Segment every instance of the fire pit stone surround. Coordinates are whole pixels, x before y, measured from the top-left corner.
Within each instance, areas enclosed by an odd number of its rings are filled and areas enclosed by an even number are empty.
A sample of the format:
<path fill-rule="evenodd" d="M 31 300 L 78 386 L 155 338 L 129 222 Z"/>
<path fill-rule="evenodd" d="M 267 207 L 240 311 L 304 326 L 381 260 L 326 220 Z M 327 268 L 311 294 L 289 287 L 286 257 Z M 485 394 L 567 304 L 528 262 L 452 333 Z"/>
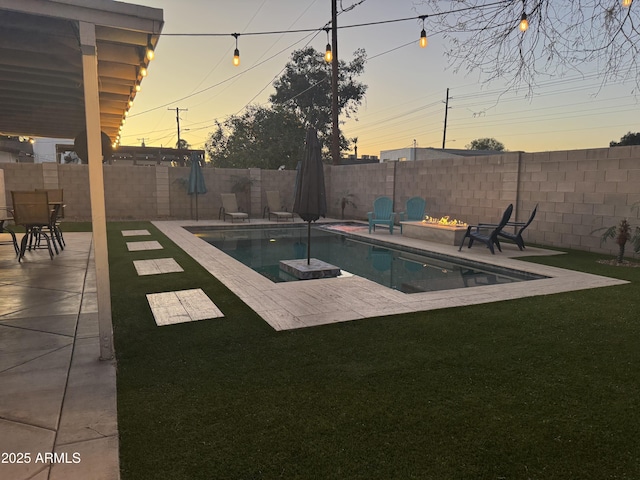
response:
<path fill-rule="evenodd" d="M 402 235 L 407 237 L 454 246 L 460 245 L 467 229 L 467 225 L 445 225 L 434 223 L 429 223 L 421 221 L 414 221 L 410 222 L 402 222 Z"/>

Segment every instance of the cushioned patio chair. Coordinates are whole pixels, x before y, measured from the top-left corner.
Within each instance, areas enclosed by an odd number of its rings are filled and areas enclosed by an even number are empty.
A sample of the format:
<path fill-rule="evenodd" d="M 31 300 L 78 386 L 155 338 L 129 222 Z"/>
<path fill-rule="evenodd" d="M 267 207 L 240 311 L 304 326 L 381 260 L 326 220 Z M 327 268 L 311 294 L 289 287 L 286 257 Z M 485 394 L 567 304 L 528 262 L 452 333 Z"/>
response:
<path fill-rule="evenodd" d="M 525 247 L 524 241 L 522 235 L 523 232 L 533 221 L 537 211 L 538 205 L 536 205 L 530 215 L 529 219 L 525 222 L 508 222 L 505 227 L 515 227 L 515 232 L 504 231 L 504 229 L 499 232 L 499 236 L 506 238 L 515 242 L 521 252 Z"/>
<path fill-rule="evenodd" d="M 513 210 L 513 206 L 511 203 L 504 212 L 500 221 L 498 224 L 487 224 L 469 225 L 460 245 L 459 250 L 461 250 L 467 237 L 469 240 L 468 248 L 471 248 L 475 240 L 481 241 L 483 243 L 488 247 L 492 254 L 495 254 L 494 245 L 497 246 L 498 250 L 502 252 L 498 237 L 500 232 L 508 222 L 511 216 Z"/>
<path fill-rule="evenodd" d="M 383 225 L 389 229 L 390 234 L 393 234 L 393 229 L 395 217 L 395 213 L 393 211 L 393 201 L 388 197 L 379 197 L 374 201 L 373 208 L 373 212 L 368 212 L 369 232 L 370 233 L 375 230 L 376 225 Z"/>
<path fill-rule="evenodd" d="M 47 191 L 12 191 L 13 213 L 13 219 L 15 224 L 24 226 L 25 233 L 21 241 L 18 257 L 19 262 L 23 258 L 28 245 L 29 249 L 44 248 L 40 246 L 40 240 L 43 236 L 46 241 L 48 251 L 51 259 L 53 259 L 50 237 L 42 230 L 50 225 L 50 213 Z"/>
<path fill-rule="evenodd" d="M 422 197 L 413 197 L 408 199 L 406 203 L 406 211 L 399 213 L 400 229 L 402 234 L 402 221 L 420 221 L 424 220 L 425 216 L 426 202 Z"/>
<path fill-rule="evenodd" d="M 237 219 L 243 220 L 248 220 L 249 217 L 247 213 L 241 212 L 238 207 L 235 193 L 223 193 L 221 195 L 222 205 L 219 212 L 219 219 L 221 216 L 225 222 L 227 217 L 230 217 L 232 222 Z"/>
<path fill-rule="evenodd" d="M 288 220 L 290 219 L 293 223 L 294 218 L 292 213 L 287 211 L 287 208 L 282 204 L 279 191 L 266 191 L 267 202 L 267 206 L 265 206 L 263 213 L 263 219 L 267 214 L 270 221 L 272 216 L 274 216 L 277 222 L 281 219 Z"/>

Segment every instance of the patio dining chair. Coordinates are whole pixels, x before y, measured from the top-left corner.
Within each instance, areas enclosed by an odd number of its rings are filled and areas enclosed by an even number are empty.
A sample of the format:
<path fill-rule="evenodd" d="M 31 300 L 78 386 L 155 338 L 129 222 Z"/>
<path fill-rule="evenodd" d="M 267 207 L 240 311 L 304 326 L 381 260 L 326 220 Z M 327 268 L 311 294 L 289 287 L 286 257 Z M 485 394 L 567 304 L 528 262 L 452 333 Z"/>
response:
<path fill-rule="evenodd" d="M 373 211 L 367 213 L 369 225 L 369 233 L 375 230 L 376 225 L 383 225 L 389 229 L 390 234 L 393 234 L 393 230 L 395 217 L 395 213 L 393 211 L 393 201 L 388 197 L 378 197 L 374 202 L 373 207 Z"/>
<path fill-rule="evenodd" d="M 19 263 L 23 257 L 28 245 L 28 249 L 45 248 L 40 246 L 40 239 L 45 237 L 46 243 L 46 247 L 49 253 L 51 259 L 53 259 L 50 237 L 42 230 L 50 225 L 50 213 L 49 208 L 48 195 L 46 191 L 12 191 L 13 213 L 14 224 L 25 227 L 25 233 L 21 241 L 18 257 Z"/>
<path fill-rule="evenodd" d="M 468 248 L 471 248 L 475 240 L 481 241 L 483 243 L 488 247 L 492 254 L 495 254 L 494 245 L 495 245 L 501 253 L 502 250 L 498 238 L 500 231 L 505 227 L 511 216 L 513 209 L 513 205 L 510 203 L 504 212 L 500 221 L 498 224 L 487 224 L 469 225 L 458 250 L 461 251 L 466 239 L 469 238 Z"/>
<path fill-rule="evenodd" d="M 47 192 L 50 211 L 50 220 L 48 228 L 57 254 L 56 240 L 62 251 L 66 245 L 60 225 L 60 219 L 62 218 L 64 207 L 63 193 L 64 194 L 63 189 L 36 189 L 36 191 L 43 191 Z"/>
<path fill-rule="evenodd" d="M 287 211 L 287 209 L 281 201 L 280 195 L 280 191 L 266 191 L 267 204 L 263 211 L 263 219 L 267 214 L 270 221 L 272 216 L 274 216 L 277 222 L 281 219 L 287 220 L 289 219 L 293 222 L 294 218 L 292 213 Z"/>
<path fill-rule="evenodd" d="M 420 221 L 424 220 L 425 216 L 426 202 L 424 198 L 420 197 L 413 197 L 408 199 L 406 203 L 406 210 L 399 213 L 400 230 L 402 234 L 402 221 Z"/>
<path fill-rule="evenodd" d="M 219 219 L 221 216 L 225 222 L 227 217 L 231 217 L 232 224 L 235 219 L 248 220 L 249 217 L 247 213 L 241 212 L 238 207 L 237 202 L 236 193 L 222 193 L 221 195 L 222 205 L 219 212 Z"/>

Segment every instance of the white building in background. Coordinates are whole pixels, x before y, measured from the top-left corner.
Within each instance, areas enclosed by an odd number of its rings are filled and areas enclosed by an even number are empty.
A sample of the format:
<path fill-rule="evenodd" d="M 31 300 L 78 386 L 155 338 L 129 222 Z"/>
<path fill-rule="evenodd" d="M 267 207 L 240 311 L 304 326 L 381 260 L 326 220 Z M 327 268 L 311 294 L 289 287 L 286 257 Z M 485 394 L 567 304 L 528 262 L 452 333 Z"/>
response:
<path fill-rule="evenodd" d="M 499 154 L 502 152 L 492 151 L 457 149 L 442 149 L 427 147 L 423 148 L 415 147 L 410 147 L 401 149 L 385 150 L 380 152 L 380 162 L 399 161 L 433 160 L 444 159 L 449 159 L 472 156 L 491 155 Z"/>
<path fill-rule="evenodd" d="M 62 144 L 69 144 L 73 150 L 74 139 L 42 138 L 35 138 L 33 143 L 34 163 L 43 163 L 52 162 L 65 163 L 64 161 L 57 157 L 57 151 L 56 146 Z"/>

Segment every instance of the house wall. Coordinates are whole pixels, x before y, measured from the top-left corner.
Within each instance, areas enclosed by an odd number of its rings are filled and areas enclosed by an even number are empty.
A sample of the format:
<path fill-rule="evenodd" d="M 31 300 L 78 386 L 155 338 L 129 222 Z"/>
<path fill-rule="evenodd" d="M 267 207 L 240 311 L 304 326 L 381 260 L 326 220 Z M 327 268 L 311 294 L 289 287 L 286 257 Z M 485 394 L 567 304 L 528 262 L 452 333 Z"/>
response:
<path fill-rule="evenodd" d="M 505 153 L 501 155 L 340 166 L 325 165 L 328 216 L 340 218 L 340 197 L 349 194 L 356 207 L 346 207 L 345 218 L 364 220 L 376 197 L 384 195 L 393 198 L 396 212 L 402 211 L 408 198 L 419 195 L 426 199 L 428 215 L 437 217 L 448 215 L 471 224 L 497 221 L 508 204 L 514 203 L 513 219 L 525 221 L 537 203 L 538 215 L 526 234 L 528 242 L 564 248 L 573 248 L 591 251 L 614 252 L 616 247 L 612 241 L 602 247 L 595 229 L 616 224 L 624 217 L 632 219 L 632 225 L 640 225 L 637 214 L 630 206 L 640 201 L 640 145 L 598 149 L 533 153 Z M 112 219 L 195 219 L 195 197 L 187 195 L 188 167 L 104 165 L 107 218 Z M 198 196 L 198 218 L 217 219 L 221 205 L 220 194 L 230 192 L 241 179 L 248 178 L 251 182 L 246 191 L 237 193 L 239 207 L 255 218 L 262 217 L 267 190 L 279 190 L 284 204 L 292 210 L 296 172 L 253 169 L 231 169 L 203 168 L 208 193 Z M 3 164 L 6 202 L 11 205 L 10 190 L 63 187 L 65 198 L 65 218 L 72 220 L 90 220 L 88 169 L 86 165 L 32 164 Z"/>

